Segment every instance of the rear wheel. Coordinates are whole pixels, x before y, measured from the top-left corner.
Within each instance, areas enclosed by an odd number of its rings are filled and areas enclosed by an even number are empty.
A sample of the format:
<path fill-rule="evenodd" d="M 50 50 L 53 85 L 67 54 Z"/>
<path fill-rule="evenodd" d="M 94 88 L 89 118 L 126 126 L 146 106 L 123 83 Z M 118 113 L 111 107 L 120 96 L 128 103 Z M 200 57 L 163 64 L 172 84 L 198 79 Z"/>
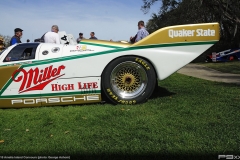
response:
<path fill-rule="evenodd" d="M 154 90 L 156 81 L 156 77 L 155 72 L 153 67 L 150 63 L 143 59 L 135 56 L 129 57 L 122 57 L 115 60 L 110 63 L 106 68 L 103 73 L 102 78 L 102 88 L 107 98 L 111 100 L 113 103 L 118 104 L 118 103 L 123 104 L 133 104 L 142 103 L 146 101 L 150 97 Z"/>

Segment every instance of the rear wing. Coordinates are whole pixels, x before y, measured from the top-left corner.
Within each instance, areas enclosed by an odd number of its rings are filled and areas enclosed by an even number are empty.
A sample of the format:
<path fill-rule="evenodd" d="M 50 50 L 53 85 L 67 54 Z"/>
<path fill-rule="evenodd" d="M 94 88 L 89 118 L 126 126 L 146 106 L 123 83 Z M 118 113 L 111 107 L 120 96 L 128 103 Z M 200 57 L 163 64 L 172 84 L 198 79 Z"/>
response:
<path fill-rule="evenodd" d="M 133 44 L 129 43 L 114 42 L 110 41 L 102 40 L 94 40 L 84 39 L 80 42 L 83 44 L 94 44 L 105 45 L 123 48 L 129 47 L 144 46 L 149 45 L 170 44 L 178 43 L 201 42 L 213 43 L 219 41 L 220 37 L 220 31 L 219 24 L 217 23 L 202 23 L 198 24 L 194 24 L 180 25 L 165 27 L 158 30 L 141 40 Z M 61 43 L 64 44 L 68 43 L 71 44 L 76 44 L 76 40 L 74 38 L 67 35 L 66 32 L 59 32 L 59 34 L 61 38 Z"/>
<path fill-rule="evenodd" d="M 195 24 L 183 25 L 171 26 L 160 29 L 154 32 L 148 36 L 130 46 L 141 46 L 146 45 L 163 44 L 176 43 L 197 42 L 202 42 L 219 41 L 220 37 L 219 24 L 217 23 L 204 23 L 200 24 Z"/>

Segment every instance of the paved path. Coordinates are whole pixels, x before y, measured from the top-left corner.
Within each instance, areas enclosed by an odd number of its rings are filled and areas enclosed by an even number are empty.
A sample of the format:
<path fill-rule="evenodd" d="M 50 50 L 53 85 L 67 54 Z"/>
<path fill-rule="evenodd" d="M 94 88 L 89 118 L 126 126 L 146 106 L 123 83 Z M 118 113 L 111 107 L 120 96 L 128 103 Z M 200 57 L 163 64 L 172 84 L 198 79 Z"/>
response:
<path fill-rule="evenodd" d="M 218 71 L 215 70 L 201 65 L 193 64 L 189 64 L 187 65 L 178 71 L 178 73 L 180 73 L 186 75 L 203 79 L 213 81 L 229 83 L 233 83 L 238 84 L 240 85 L 240 76 L 239 74 L 235 74 L 225 73 Z"/>

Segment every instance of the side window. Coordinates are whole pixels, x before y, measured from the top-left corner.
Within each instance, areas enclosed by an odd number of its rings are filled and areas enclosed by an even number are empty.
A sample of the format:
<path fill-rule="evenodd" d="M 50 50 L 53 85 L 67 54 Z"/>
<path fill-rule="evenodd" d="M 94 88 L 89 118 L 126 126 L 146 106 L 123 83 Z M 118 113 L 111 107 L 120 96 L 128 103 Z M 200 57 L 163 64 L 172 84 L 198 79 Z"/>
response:
<path fill-rule="evenodd" d="M 5 58 L 3 62 L 4 62 L 21 61 L 35 59 L 35 57 L 36 47 L 32 46 L 20 45 L 18 45 L 12 49 Z"/>

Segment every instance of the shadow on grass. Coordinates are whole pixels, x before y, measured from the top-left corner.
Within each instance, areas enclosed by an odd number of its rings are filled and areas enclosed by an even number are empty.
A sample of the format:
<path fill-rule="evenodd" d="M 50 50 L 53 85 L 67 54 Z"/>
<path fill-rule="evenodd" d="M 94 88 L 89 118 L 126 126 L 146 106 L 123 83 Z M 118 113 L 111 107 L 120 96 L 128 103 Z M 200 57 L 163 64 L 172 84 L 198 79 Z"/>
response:
<path fill-rule="evenodd" d="M 165 88 L 158 86 L 156 86 L 153 92 L 153 93 L 149 99 L 156 99 L 158 98 L 171 96 L 177 94 L 169 91 Z M 110 104 L 117 105 L 115 104 L 114 104 L 107 98 L 105 94 L 102 94 L 102 100 L 101 104 L 107 104 L 105 103 Z"/>
<path fill-rule="evenodd" d="M 154 99 L 158 98 L 171 96 L 176 94 L 176 93 L 168 91 L 167 89 L 159 86 L 155 87 L 155 89 L 151 97 L 150 98 L 150 99 Z"/>
<path fill-rule="evenodd" d="M 239 88 L 240 84 L 240 83 L 229 83 L 221 82 L 217 82 L 212 85 L 219 87 L 223 86 L 226 87 L 230 87 L 237 88 L 235 87 Z"/>

